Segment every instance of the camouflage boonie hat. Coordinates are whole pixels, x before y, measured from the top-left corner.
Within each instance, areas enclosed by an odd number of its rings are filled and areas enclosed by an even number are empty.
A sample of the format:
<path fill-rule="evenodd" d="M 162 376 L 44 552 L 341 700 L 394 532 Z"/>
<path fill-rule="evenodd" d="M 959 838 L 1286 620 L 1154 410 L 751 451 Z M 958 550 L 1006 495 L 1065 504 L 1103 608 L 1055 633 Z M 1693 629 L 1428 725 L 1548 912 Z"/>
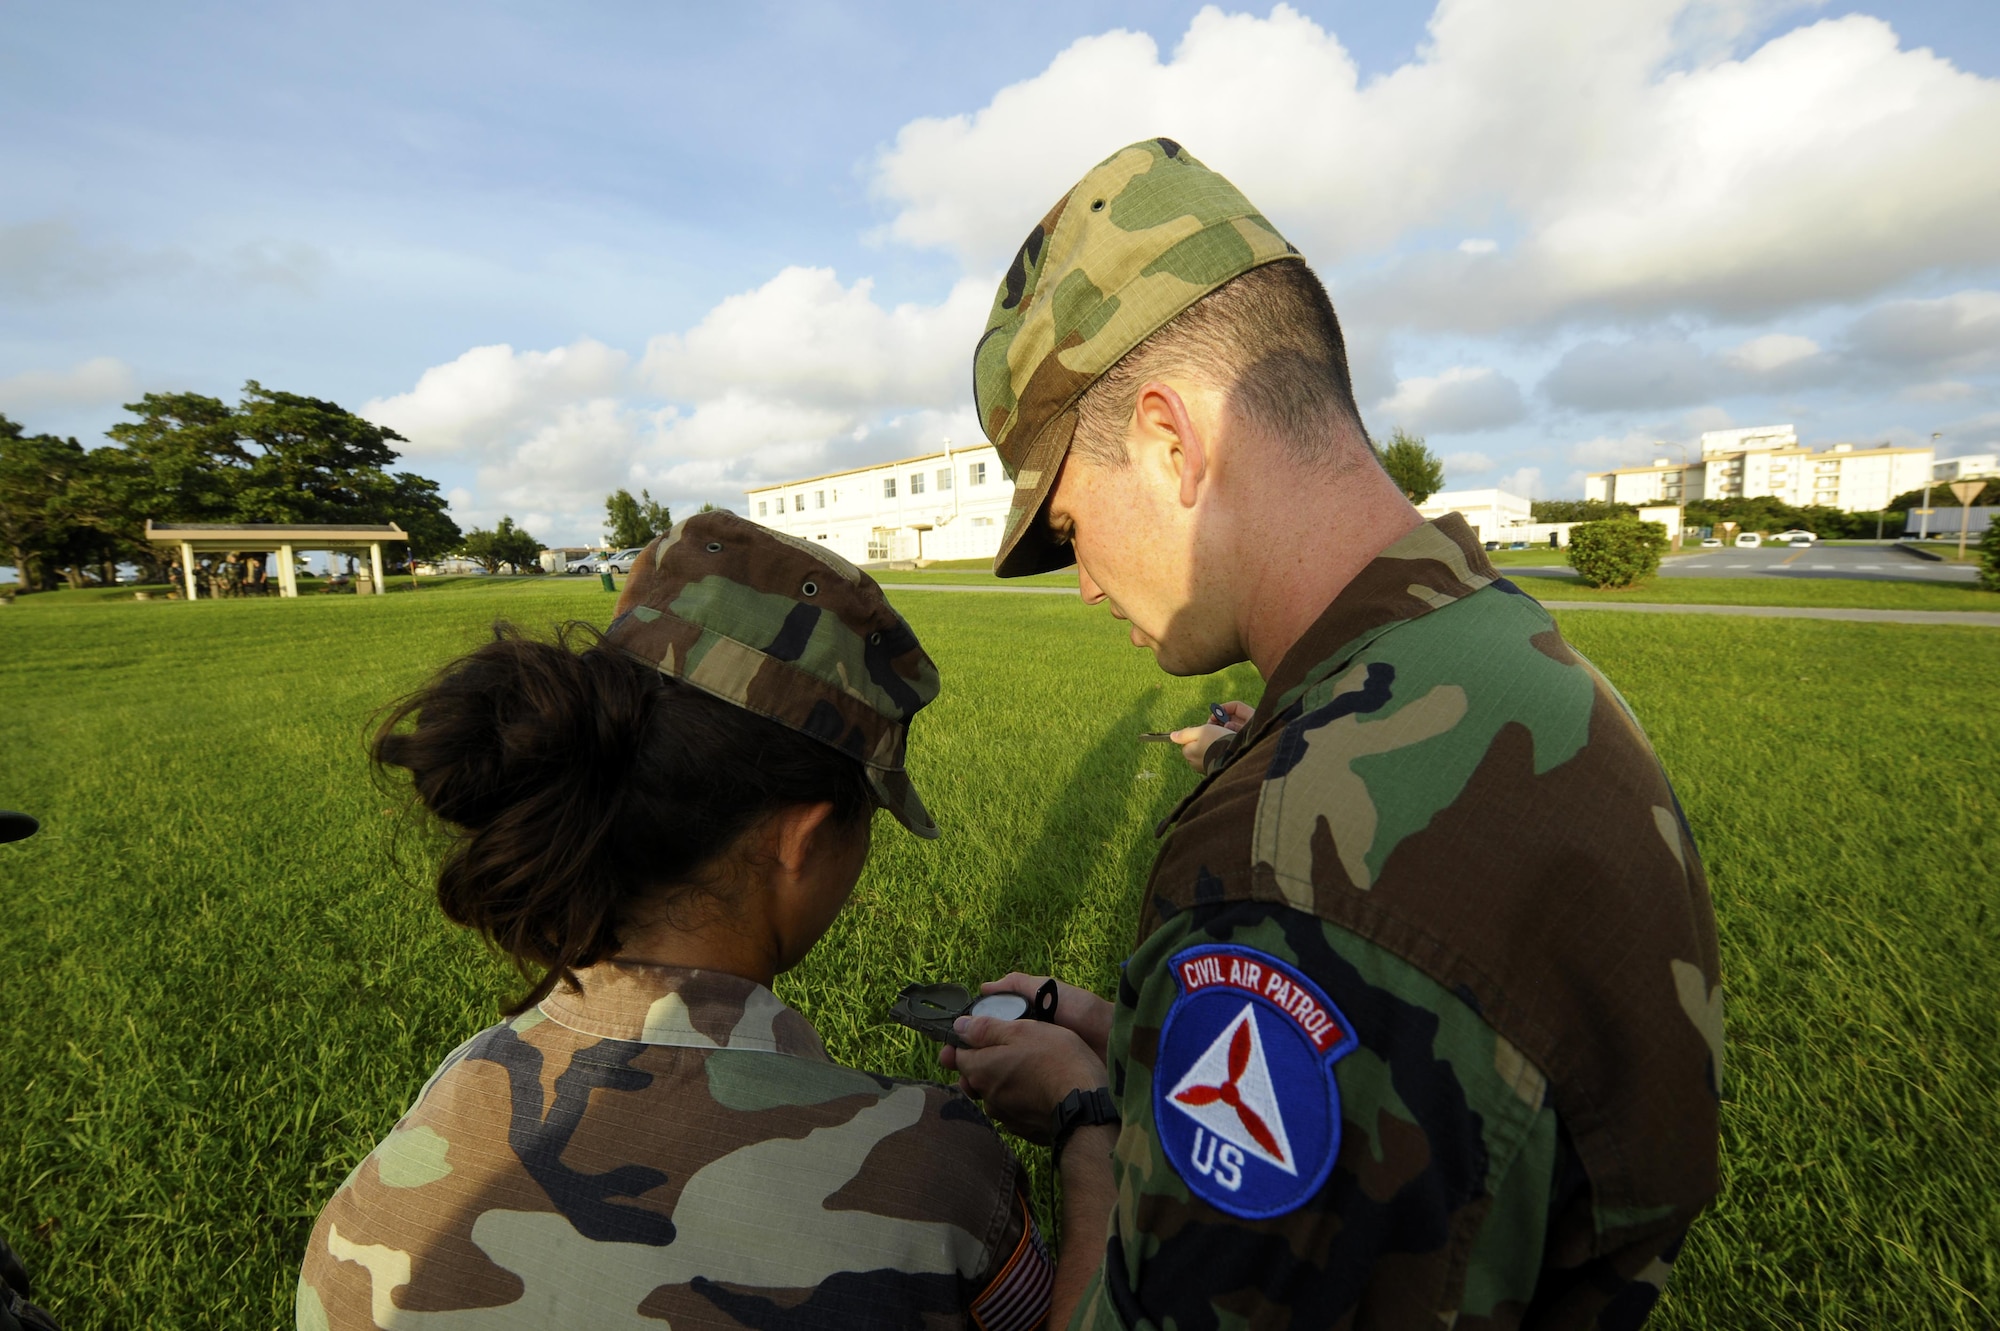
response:
<path fill-rule="evenodd" d="M 931 839 L 939 834 L 904 768 L 909 721 L 940 691 L 937 668 L 873 579 L 826 548 L 770 530 L 729 512 L 715 511 L 688 518 L 651 543 L 635 561 L 604 641 L 657 666 L 661 672 L 828 745 L 862 763 L 878 802 L 916 835 Z"/>
<path fill-rule="evenodd" d="M 1031 230 L 1004 277 L 974 356 L 974 393 L 980 422 L 1016 488 L 994 572 L 1004 578 L 1060 568 L 1073 562 L 1073 554 L 1049 535 L 1043 512 L 1075 430 L 1077 400 L 1094 381 L 1142 341 L 1210 292 L 1252 268 L 1299 254 L 1228 180 L 1199 163 L 1171 139 L 1159 138 L 1128 146 L 1095 167 Z"/>

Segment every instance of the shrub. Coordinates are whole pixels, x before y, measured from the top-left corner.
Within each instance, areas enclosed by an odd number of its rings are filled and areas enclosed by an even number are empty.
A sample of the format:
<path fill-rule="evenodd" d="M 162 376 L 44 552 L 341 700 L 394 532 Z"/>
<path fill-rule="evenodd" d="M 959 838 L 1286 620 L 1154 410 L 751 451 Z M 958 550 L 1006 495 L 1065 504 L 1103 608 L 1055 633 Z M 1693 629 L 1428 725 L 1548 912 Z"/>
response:
<path fill-rule="evenodd" d="M 1663 523 L 1618 519 L 1580 524 L 1571 530 L 1568 561 L 1588 586 L 1618 589 L 1628 587 L 1657 571 L 1668 540 Z"/>
<path fill-rule="evenodd" d="M 1989 524 L 1978 544 L 1981 585 L 1989 590 L 2000 591 L 2000 520 Z"/>

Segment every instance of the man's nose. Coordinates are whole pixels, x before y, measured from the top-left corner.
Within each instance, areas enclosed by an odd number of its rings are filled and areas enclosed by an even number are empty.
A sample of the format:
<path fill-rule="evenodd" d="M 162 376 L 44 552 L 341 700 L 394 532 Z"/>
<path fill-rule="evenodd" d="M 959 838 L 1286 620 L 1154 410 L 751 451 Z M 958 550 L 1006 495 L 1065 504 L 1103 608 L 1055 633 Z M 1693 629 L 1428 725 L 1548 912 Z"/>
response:
<path fill-rule="evenodd" d="M 1105 591 L 1095 583 L 1079 560 L 1077 564 L 1079 593 L 1083 602 L 1088 605 L 1096 605 L 1106 600 Z"/>

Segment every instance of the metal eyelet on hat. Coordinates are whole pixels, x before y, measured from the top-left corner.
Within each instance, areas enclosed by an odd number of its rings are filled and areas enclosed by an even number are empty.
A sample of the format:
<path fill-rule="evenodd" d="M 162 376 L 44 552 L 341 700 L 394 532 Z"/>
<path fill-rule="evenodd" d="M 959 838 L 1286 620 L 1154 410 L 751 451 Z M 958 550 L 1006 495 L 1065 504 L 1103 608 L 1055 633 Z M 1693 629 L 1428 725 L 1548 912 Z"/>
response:
<path fill-rule="evenodd" d="M 722 543 L 712 541 L 706 544 L 707 553 L 714 553 L 720 552 L 723 548 Z"/>
<path fill-rule="evenodd" d="M 872 645 L 879 645 L 882 639 L 882 635 L 880 631 L 876 631 L 869 635 L 868 642 Z"/>
<path fill-rule="evenodd" d="M 1094 200 L 1090 206 L 1090 210 L 1094 212 L 1102 211 L 1105 205 L 1106 200 L 1101 199 Z"/>
<path fill-rule="evenodd" d="M 816 596 L 818 588 L 816 583 L 812 581 L 806 581 L 802 587 L 802 594 L 808 597 Z"/>

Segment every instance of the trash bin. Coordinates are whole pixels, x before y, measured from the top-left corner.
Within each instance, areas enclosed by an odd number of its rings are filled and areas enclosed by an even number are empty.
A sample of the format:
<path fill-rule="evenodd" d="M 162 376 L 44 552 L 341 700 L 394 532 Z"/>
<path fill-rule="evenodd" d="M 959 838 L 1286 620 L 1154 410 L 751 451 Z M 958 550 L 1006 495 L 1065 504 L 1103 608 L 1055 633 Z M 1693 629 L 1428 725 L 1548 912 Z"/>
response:
<path fill-rule="evenodd" d="M 362 572 L 355 578 L 354 589 L 356 594 L 365 596 L 373 594 L 375 590 L 371 575 L 366 572 Z"/>
<path fill-rule="evenodd" d="M 612 572 L 608 569 L 600 569 L 598 576 L 603 590 L 607 592 L 613 592 L 617 590 L 614 583 Z"/>

